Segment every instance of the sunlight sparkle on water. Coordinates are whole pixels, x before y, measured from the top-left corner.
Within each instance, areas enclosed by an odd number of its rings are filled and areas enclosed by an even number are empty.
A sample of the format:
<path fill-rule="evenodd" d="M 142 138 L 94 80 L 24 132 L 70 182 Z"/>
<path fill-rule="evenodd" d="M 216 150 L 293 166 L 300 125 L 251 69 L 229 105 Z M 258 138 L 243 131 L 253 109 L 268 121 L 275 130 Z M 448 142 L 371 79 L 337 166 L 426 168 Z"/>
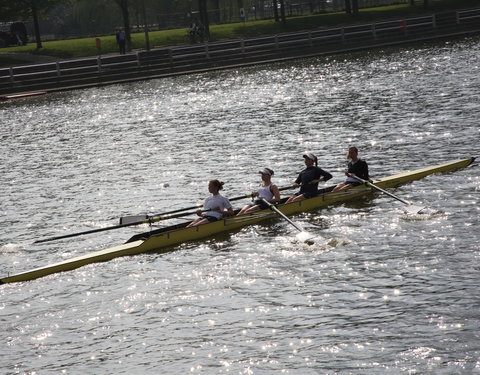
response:
<path fill-rule="evenodd" d="M 80 268 L 39 280 L 0 288 L 2 317 L 6 318 L 0 372 L 47 371 L 67 362 L 72 372 L 80 372 L 87 362 L 91 373 L 148 372 L 154 366 L 164 373 L 289 373 L 344 372 L 355 373 L 453 373 L 478 366 L 476 336 L 465 334 L 479 325 L 474 303 L 480 294 L 475 266 L 479 259 L 478 166 L 430 177 L 391 190 L 401 197 L 452 213 L 447 216 L 421 220 L 403 220 L 399 203 L 378 194 L 292 217 L 316 238 L 313 246 L 293 240 L 297 233 L 286 221 L 275 219 L 193 243 Z M 47 95 L 43 98 L 2 104 L 1 155 L 3 230 L 0 234 L 2 244 L 27 243 L 11 252 L 0 248 L 5 272 L 19 271 L 57 262 L 63 255 L 74 256 L 122 244 L 135 234 L 151 230 L 146 226 L 41 246 L 30 246 L 31 239 L 42 234 L 105 227 L 122 215 L 162 212 L 196 204 L 208 197 L 206 181 L 214 177 L 226 182 L 221 194 L 230 197 L 246 194 L 259 186 L 258 170 L 267 166 L 275 169 L 274 182 L 278 186 L 291 185 L 305 165 L 301 154 L 307 149 L 319 155 L 319 165 L 334 175 L 327 185 L 343 182 L 347 145 L 357 144 L 375 179 L 464 157 L 478 148 L 479 84 L 478 60 L 480 45 L 477 37 L 448 44 L 436 44 L 320 58 L 162 79 Z M 248 200 L 233 203 L 240 209 Z"/>

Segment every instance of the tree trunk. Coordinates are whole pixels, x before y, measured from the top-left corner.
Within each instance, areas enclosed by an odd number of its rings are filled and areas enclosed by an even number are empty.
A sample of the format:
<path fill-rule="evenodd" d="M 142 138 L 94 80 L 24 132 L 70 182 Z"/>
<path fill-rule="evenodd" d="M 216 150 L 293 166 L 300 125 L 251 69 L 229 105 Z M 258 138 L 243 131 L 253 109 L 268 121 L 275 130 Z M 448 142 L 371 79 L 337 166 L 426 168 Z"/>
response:
<path fill-rule="evenodd" d="M 37 48 L 38 49 L 42 48 L 42 44 L 41 39 L 37 11 L 36 4 L 35 0 L 31 0 L 31 7 L 33 19 L 34 27 L 34 31 L 36 40 Z"/>
<path fill-rule="evenodd" d="M 352 0 L 352 9 L 353 15 L 358 15 L 359 13 L 359 9 L 358 0 Z"/>
<path fill-rule="evenodd" d="M 209 23 L 207 7 L 207 1 L 205 0 L 199 0 L 198 3 L 200 17 L 200 21 L 202 25 L 204 35 L 208 41 L 210 39 L 209 28 Z"/>
<path fill-rule="evenodd" d="M 280 2 L 280 15 L 281 21 L 285 26 L 286 24 L 285 5 L 285 4 L 284 0 L 279 0 Z"/>
<path fill-rule="evenodd" d="M 351 3 L 350 5 L 350 0 L 345 0 L 345 10 L 347 14 L 351 14 L 352 12 Z"/>
<path fill-rule="evenodd" d="M 127 0 L 123 0 L 127 5 L 124 7 L 122 7 L 122 14 L 124 22 L 124 27 L 125 35 L 127 46 L 127 50 L 131 52 L 132 46 L 131 39 L 130 24 L 128 7 Z"/>
<path fill-rule="evenodd" d="M 275 22 L 279 22 L 278 5 L 278 4 L 277 0 L 273 0 L 273 4 L 274 16 Z"/>
<path fill-rule="evenodd" d="M 142 12 L 144 24 L 145 39 L 146 49 L 148 51 L 150 51 L 150 46 L 149 35 L 148 26 L 146 9 L 145 4 L 145 0 L 142 0 Z"/>

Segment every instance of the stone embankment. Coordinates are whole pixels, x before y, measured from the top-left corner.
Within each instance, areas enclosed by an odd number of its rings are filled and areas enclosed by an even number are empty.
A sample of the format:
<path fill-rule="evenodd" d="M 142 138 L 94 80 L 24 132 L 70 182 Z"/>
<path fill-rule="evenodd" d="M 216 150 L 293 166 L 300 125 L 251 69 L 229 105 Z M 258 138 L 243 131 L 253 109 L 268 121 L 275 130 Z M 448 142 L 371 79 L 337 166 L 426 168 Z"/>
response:
<path fill-rule="evenodd" d="M 50 92 L 104 85 L 222 69 L 226 69 L 285 60 L 357 51 L 367 49 L 480 33 L 480 8 L 460 11 L 453 11 L 412 18 L 385 21 L 376 23 L 294 33 L 259 38 L 212 43 L 152 50 L 123 55 L 61 61 L 51 63 L 22 66 L 0 69 L 0 98 L 7 99 L 9 95 L 36 92 Z"/>

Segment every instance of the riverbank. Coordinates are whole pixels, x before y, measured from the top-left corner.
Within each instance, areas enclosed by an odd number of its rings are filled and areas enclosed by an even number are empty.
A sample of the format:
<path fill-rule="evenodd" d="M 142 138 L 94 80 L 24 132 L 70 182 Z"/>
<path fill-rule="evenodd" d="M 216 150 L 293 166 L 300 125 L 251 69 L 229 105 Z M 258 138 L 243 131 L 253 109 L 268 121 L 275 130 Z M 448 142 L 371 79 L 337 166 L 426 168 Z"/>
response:
<path fill-rule="evenodd" d="M 269 20 L 251 21 L 240 23 L 217 25 L 211 25 L 211 42 L 234 39 L 243 39 L 310 30 L 318 30 L 335 27 L 376 22 L 407 17 L 419 16 L 443 11 L 463 9 L 478 6 L 478 0 L 431 0 L 427 9 L 419 2 L 413 6 L 404 4 L 364 9 L 356 16 L 349 15 L 344 12 L 317 14 L 313 15 L 288 18 L 286 25 Z M 43 56 L 53 58 L 54 60 L 95 56 L 102 56 L 118 53 L 114 35 L 98 36 L 102 46 L 98 50 L 95 37 L 42 42 L 43 48 L 37 49 L 34 42 L 26 46 L 3 48 L 0 53 L 0 66 L 4 67 L 47 62 Z M 150 44 L 155 48 L 162 48 L 189 44 L 185 28 L 183 28 L 170 30 L 153 31 L 149 33 Z M 145 33 L 133 33 L 132 38 L 132 50 L 137 51 L 145 50 Z"/>
<path fill-rule="evenodd" d="M 233 40 L 188 46 L 180 46 L 126 54 L 59 61 L 51 63 L 26 66 L 20 66 L 0 69 L 0 94 L 5 95 L 40 92 L 53 92 L 148 79 L 159 78 L 224 69 L 228 69 L 302 58 L 360 51 L 368 49 L 389 47 L 397 45 L 473 35 L 480 33 L 480 8 L 461 11 L 453 11 L 373 23 L 304 32 L 288 33 L 265 37 Z"/>

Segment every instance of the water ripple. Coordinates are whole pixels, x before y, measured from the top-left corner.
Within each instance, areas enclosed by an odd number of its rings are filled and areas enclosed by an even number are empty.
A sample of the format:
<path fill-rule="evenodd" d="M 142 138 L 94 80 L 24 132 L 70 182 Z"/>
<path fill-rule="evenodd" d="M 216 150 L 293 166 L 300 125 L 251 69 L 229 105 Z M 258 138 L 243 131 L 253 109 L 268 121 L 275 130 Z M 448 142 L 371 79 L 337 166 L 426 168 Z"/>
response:
<path fill-rule="evenodd" d="M 0 320 L 3 324 L 1 373 L 121 373 L 356 374 L 467 374 L 478 373 L 479 333 L 478 304 L 480 179 L 477 166 L 456 172 L 431 176 L 391 191 L 438 214 L 406 219 L 402 204 L 380 194 L 319 211 L 296 215 L 292 218 L 315 237 L 313 246 L 300 242 L 293 227 L 278 219 L 201 242 L 183 244 L 166 253 L 152 253 L 100 263 L 26 283 L 6 285 L 0 288 Z M 259 182 L 257 171 L 267 165 L 275 170 L 274 181 L 281 186 L 291 184 L 303 167 L 302 152 L 317 152 L 321 166 L 334 174 L 333 183 L 343 182 L 346 146 L 356 144 L 376 177 L 476 155 L 480 133 L 478 37 L 458 41 L 291 62 L 90 89 L 2 103 L 0 135 L 1 143 L 0 255 L 3 274 L 14 273 L 121 243 L 133 234 L 147 230 L 144 226 L 43 244 L 31 244 L 38 238 L 115 225 L 121 215 L 161 212 L 201 202 L 207 194 L 206 180 L 217 177 L 225 181 L 225 196 L 238 196 L 254 190 Z"/>

